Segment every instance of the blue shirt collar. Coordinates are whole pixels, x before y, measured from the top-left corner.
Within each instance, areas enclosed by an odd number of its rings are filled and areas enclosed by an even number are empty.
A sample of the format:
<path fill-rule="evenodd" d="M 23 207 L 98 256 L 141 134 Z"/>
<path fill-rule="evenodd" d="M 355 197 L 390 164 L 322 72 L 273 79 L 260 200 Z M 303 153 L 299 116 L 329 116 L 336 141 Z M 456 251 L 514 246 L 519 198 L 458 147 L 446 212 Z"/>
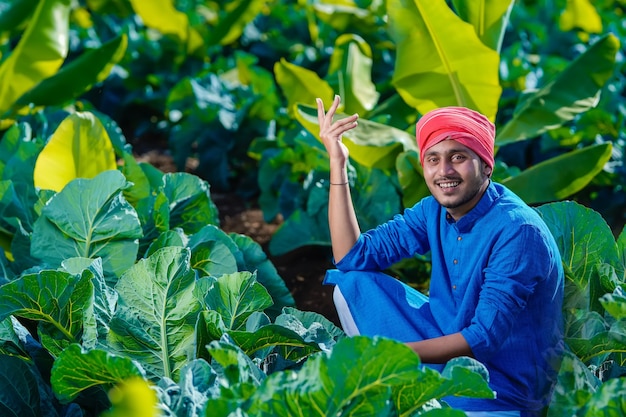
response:
<path fill-rule="evenodd" d="M 451 216 L 446 213 L 446 218 L 449 224 L 454 222 L 459 232 L 465 233 L 470 232 L 476 222 L 487 214 L 500 196 L 500 194 L 491 180 L 489 185 L 481 198 L 475 206 L 455 223 Z"/>

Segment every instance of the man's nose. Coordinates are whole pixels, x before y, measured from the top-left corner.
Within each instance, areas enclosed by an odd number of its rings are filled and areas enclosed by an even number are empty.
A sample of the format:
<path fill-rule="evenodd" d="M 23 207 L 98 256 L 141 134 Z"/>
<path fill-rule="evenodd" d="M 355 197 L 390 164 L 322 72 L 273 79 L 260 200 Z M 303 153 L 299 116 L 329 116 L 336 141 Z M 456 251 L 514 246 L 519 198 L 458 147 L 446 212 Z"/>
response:
<path fill-rule="evenodd" d="M 439 174 L 443 176 L 450 174 L 450 173 L 454 172 L 454 169 L 451 162 L 446 160 L 441 160 L 440 164 L 439 165 Z"/>

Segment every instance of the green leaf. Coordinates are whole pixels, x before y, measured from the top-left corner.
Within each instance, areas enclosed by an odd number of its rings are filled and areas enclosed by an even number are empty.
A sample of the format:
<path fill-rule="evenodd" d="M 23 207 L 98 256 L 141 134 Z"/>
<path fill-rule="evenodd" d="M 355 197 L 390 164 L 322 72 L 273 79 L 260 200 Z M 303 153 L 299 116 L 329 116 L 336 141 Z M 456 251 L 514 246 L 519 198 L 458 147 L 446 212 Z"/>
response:
<path fill-rule="evenodd" d="M 359 409 L 364 410 L 371 406 L 371 410 L 374 414 L 378 407 L 382 408 L 382 404 L 376 405 L 381 400 L 380 395 L 387 398 L 391 397 L 390 388 L 395 385 L 406 384 L 418 378 L 420 373 L 420 359 L 410 348 L 399 342 L 382 338 L 369 338 L 360 336 L 343 339 L 335 345 L 327 364 L 328 374 L 324 379 L 326 383 L 331 382 L 330 390 L 334 394 L 330 398 L 329 409 L 337 412 L 348 407 L 357 407 L 352 402 L 357 402 Z"/>
<path fill-rule="evenodd" d="M 163 184 L 162 189 L 169 202 L 170 216 L 170 228 L 180 227 L 188 234 L 192 234 L 196 233 L 208 224 L 219 225 L 219 214 L 216 206 L 211 199 L 210 194 L 210 187 L 209 183 L 192 174 L 179 172 L 177 173 L 168 173 L 163 176 Z"/>
<path fill-rule="evenodd" d="M 217 311 L 222 317 L 227 328 L 231 330 L 238 330 L 244 328 L 246 319 L 255 311 L 262 311 L 271 305 L 272 301 L 266 289 L 257 282 L 255 273 L 245 271 L 231 274 L 225 274 L 217 278 L 213 277 L 202 278 L 198 281 L 197 294 L 203 301 L 205 308 Z"/>
<path fill-rule="evenodd" d="M 227 336 L 219 341 L 214 341 L 209 344 L 208 349 L 213 360 L 212 365 L 226 382 L 226 385 L 236 385 L 248 383 L 258 386 L 261 381 L 265 379 L 265 375 L 253 361 L 237 346 Z"/>
<path fill-rule="evenodd" d="M 274 64 L 274 72 L 277 84 L 279 85 L 287 101 L 287 108 L 290 113 L 294 111 L 298 112 L 295 106 L 300 103 L 315 103 L 315 98 L 321 98 L 325 104 L 331 103 L 335 94 L 327 82 L 323 80 L 313 71 L 293 64 L 283 58 Z"/>
<path fill-rule="evenodd" d="M 291 306 L 295 306 L 295 301 L 289 289 L 274 265 L 268 258 L 262 247 L 250 237 L 242 234 L 231 233 L 229 235 L 239 249 L 243 257 L 243 262 L 239 267 L 239 271 L 243 271 L 256 272 L 258 282 L 266 288 L 272 299 L 273 303 L 266 311 L 268 315 L 273 318 L 277 316 L 284 307 Z"/>
<path fill-rule="evenodd" d="M 328 405 L 330 393 L 325 391 L 324 382 L 327 372 L 327 365 L 322 356 L 313 356 L 306 361 L 299 371 L 276 372 L 268 376 L 259 387 L 250 400 L 250 407 L 247 411 L 251 415 L 267 417 L 316 416 L 322 417 L 332 415 L 333 410 L 329 410 Z M 384 415 L 381 413 L 375 413 L 372 415 Z"/>
<path fill-rule="evenodd" d="M 157 391 L 160 407 L 163 403 L 168 404 L 168 412 L 174 413 L 171 416 L 181 416 L 194 415 L 198 417 L 203 415 L 197 411 L 204 409 L 206 402 L 214 395 L 218 388 L 216 382 L 217 377 L 216 373 L 210 365 L 205 361 L 200 359 L 193 360 L 182 368 L 180 374 L 180 381 L 177 382 L 164 380 L 159 381 L 158 386 L 152 388 Z M 210 408 L 212 415 L 214 410 Z M 119 417 L 127 417 L 127 414 Z"/>
<path fill-rule="evenodd" d="M 500 50 L 511 11 L 515 5 L 515 0 L 497 0 L 483 1 L 453 0 L 452 2 L 457 13 L 463 20 L 471 24 L 475 29 L 480 39 L 485 45 L 500 53 Z"/>
<path fill-rule="evenodd" d="M 61 66 L 68 52 L 70 0 L 40 0 L 26 30 L 10 56 L 0 64 L 0 115 L 5 113 L 20 96 L 44 79 L 53 76 Z"/>
<path fill-rule="evenodd" d="M 160 249 L 172 246 L 185 247 L 188 238 L 181 229 L 177 228 L 173 230 L 169 230 L 160 234 L 157 239 L 153 240 L 150 245 L 144 256 L 145 258 L 150 256 Z"/>
<path fill-rule="evenodd" d="M 424 368 L 417 379 L 407 384 L 394 388 L 394 396 L 396 403 L 396 408 L 404 415 L 411 415 L 432 400 L 450 396 L 460 396 L 482 398 L 495 398 L 494 392 L 489 387 L 487 369 L 480 363 L 470 358 L 460 357 L 448 362 L 441 374 L 429 368 Z"/>
<path fill-rule="evenodd" d="M 294 330 L 301 334 L 308 333 L 310 329 L 320 326 L 335 340 L 338 340 L 345 337 L 345 333 L 332 322 L 320 314 L 313 312 L 307 312 L 301 311 L 295 308 L 288 307 L 283 309 L 283 320 L 279 320 L 278 322 L 287 327 L 291 327 L 284 318 L 288 318 L 290 322 L 296 321 L 302 329 L 307 330 L 303 333 L 302 331 Z"/>
<path fill-rule="evenodd" d="M 24 360 L 28 360 L 29 356 L 25 349 L 25 347 L 20 338 L 20 336 L 29 335 L 28 330 L 14 317 L 12 316 L 0 321 L 0 355 L 9 355 L 18 357 Z"/>
<path fill-rule="evenodd" d="M 71 181 L 77 178 L 92 178 L 105 171 L 117 169 L 115 153 L 110 139 L 101 122 L 91 113 L 83 113 L 79 112 L 71 114 L 63 120 L 37 158 L 34 171 L 34 179 L 35 187 L 59 192 Z"/>
<path fill-rule="evenodd" d="M 35 224 L 32 236 L 32 255 L 56 267 L 67 258 L 78 257 L 91 258 L 102 257 L 104 273 L 108 280 L 119 276 L 135 262 L 138 249 L 138 239 L 142 234 L 141 226 L 135 211 L 122 196 L 122 190 L 127 187 L 127 182 L 119 171 L 106 171 L 91 179 L 76 179 L 69 183 L 65 188 L 50 199 Z"/>
<path fill-rule="evenodd" d="M 65 349 L 54 362 L 50 382 L 57 398 L 64 404 L 71 402 L 82 392 L 91 387 L 111 388 L 114 384 L 119 383 L 132 377 L 144 377 L 143 371 L 131 359 L 121 356 L 115 355 L 108 351 L 96 349 L 87 351 L 76 344 L 72 344 Z"/>
<path fill-rule="evenodd" d="M 419 161 L 418 151 L 408 151 L 400 154 L 396 160 L 396 164 L 398 175 L 398 181 L 402 190 L 402 205 L 405 207 L 411 207 L 423 198 L 431 194 L 424 180 L 422 167 Z"/>
<path fill-rule="evenodd" d="M 600 387 L 601 383 L 584 363 L 572 353 L 566 352 L 564 355 L 558 377 L 558 381 L 555 388 L 550 405 L 548 415 L 549 417 L 576 416 L 585 408 L 594 392 Z"/>
<path fill-rule="evenodd" d="M 600 299 L 601 304 L 610 315 L 616 319 L 619 320 L 626 318 L 626 297 L 623 293 L 622 287 L 617 287 L 612 293 L 603 295 Z"/>
<path fill-rule="evenodd" d="M 34 203 L 35 199 L 34 193 L 25 191 L 18 193 L 16 188 L 23 190 L 20 184 L 15 184 L 11 181 L 0 181 L 0 211 L 1 215 L 0 220 L 0 244 L 7 253 L 11 253 L 11 248 L 14 236 L 19 227 L 17 221 L 25 228 L 29 230 L 32 228 L 33 218 L 34 214 L 31 208 Z"/>
<path fill-rule="evenodd" d="M 618 269 L 622 274 L 622 282 L 626 282 L 626 226 L 624 226 L 616 241 L 617 245 L 618 254 L 619 258 Z"/>
<path fill-rule="evenodd" d="M 313 216 L 300 209 L 296 209 L 279 227 L 273 234 L 269 244 L 269 252 L 274 256 L 278 256 L 286 254 L 295 249 L 305 246 L 315 245 L 330 246 L 331 243 L 328 228 L 327 215 L 319 214 Z"/>
<path fill-rule="evenodd" d="M 361 37 L 353 34 L 344 34 L 337 38 L 332 54 L 327 78 L 337 78 L 336 82 L 338 94 L 342 97 L 342 103 L 344 107 L 344 111 L 351 114 L 355 113 L 363 115 L 374 108 L 378 101 L 380 94 L 376 91 L 376 86 L 372 80 L 372 69 L 373 61 L 371 48 Z"/>
<path fill-rule="evenodd" d="M 114 312 L 117 301 L 118 295 L 112 288 L 107 285 L 103 274 L 101 258 L 94 259 L 84 258 L 70 258 L 62 262 L 63 269 L 72 274 L 76 275 L 85 273 L 87 269 L 92 276 L 91 280 L 94 288 L 94 317 L 96 321 L 97 334 L 98 340 L 105 340 L 109 330 L 109 324 Z"/>
<path fill-rule="evenodd" d="M 204 276 L 216 276 L 237 272 L 239 263 L 243 262 L 243 257 L 234 241 L 223 231 L 216 226 L 212 225 L 207 225 L 198 232 L 190 237 L 187 245 L 192 251 L 191 266 L 195 269 L 202 272 Z"/>
<path fill-rule="evenodd" d="M 272 255 L 281 255 L 300 247 L 308 245 L 330 246 L 330 239 L 327 208 L 328 202 L 328 186 L 326 180 L 322 181 L 312 181 L 305 210 L 298 208 L 290 214 L 274 233 L 270 242 L 269 250 Z M 359 168 L 357 176 L 358 182 L 352 185 L 355 209 L 358 214 L 359 224 L 365 229 L 372 228 L 391 218 L 401 210 L 400 197 L 392 177 L 380 170 L 374 169 Z"/>
<path fill-rule="evenodd" d="M 140 260 L 121 276 L 115 288 L 119 295 L 118 306 L 110 325 L 109 343 L 116 351 L 138 361 L 151 377 L 165 376 L 172 379 L 176 378 L 180 369 L 188 362 L 189 354 L 194 351 L 194 328 L 200 306 L 194 294 L 195 274 L 189 265 L 190 253 L 188 249 L 179 247 L 162 248 L 148 258 Z"/>
<path fill-rule="evenodd" d="M 254 332 L 238 331 L 229 331 L 228 334 L 233 340 L 247 355 L 252 357 L 254 353 L 269 347 L 276 348 L 282 358 L 293 361 L 297 361 L 307 357 L 312 354 L 321 350 L 316 342 L 305 340 L 302 336 L 292 330 L 277 324 L 270 324 L 260 328 Z"/>
<path fill-rule="evenodd" d="M 527 169 L 518 175 L 502 180 L 501 183 L 513 191 L 528 204 L 534 204 L 560 200 L 564 199 L 581 190 L 590 183 L 595 176 L 603 170 L 604 166 L 611 158 L 612 146 L 611 142 L 606 142 L 566 153 L 539 163 Z"/>
<path fill-rule="evenodd" d="M 41 410 L 40 395 L 37 381 L 30 366 L 21 359 L 6 355 L 0 355 L 0 392 L 2 392 L 0 399 L 0 414 L 4 417 L 39 417 L 43 415 Z"/>
<path fill-rule="evenodd" d="M 431 393 L 420 399 L 423 404 L 444 394 L 470 395 L 493 398 L 493 394 L 484 378 L 485 367 L 467 357 L 452 362 L 443 376 L 422 366 L 419 357 L 404 344 L 390 339 L 357 336 L 342 339 L 336 344 L 329 355 L 316 355 L 309 358 L 298 371 L 274 373 L 264 380 L 251 400 L 251 407 L 247 410 L 251 415 L 272 416 L 290 416 L 297 415 L 318 416 L 341 415 L 391 415 L 399 410 L 391 408 L 391 404 L 409 404 L 411 399 L 420 398 L 420 389 L 430 389 Z M 436 386 L 444 386 L 448 389 L 431 389 L 430 381 Z M 422 384 L 415 383 L 422 380 Z M 408 413 L 401 415 L 415 415 Z"/>
<path fill-rule="evenodd" d="M 602 309 L 597 299 L 607 292 L 599 280 L 598 271 L 599 266 L 604 263 L 615 264 L 617 260 L 616 246 L 611 229 L 600 214 L 577 203 L 569 201 L 545 204 L 536 209 L 546 223 L 556 241 L 566 272 L 566 292 L 564 302 L 564 309 L 573 308 L 580 308 L 598 311 Z M 567 282 L 573 283 L 573 287 L 568 287 Z"/>
<path fill-rule="evenodd" d="M 499 54 L 482 43 L 472 25 L 464 22 L 449 8 L 444 0 L 414 0 L 408 3 L 397 0 L 391 0 L 386 4 L 389 16 L 388 31 L 397 48 L 396 59 L 392 83 L 407 104 L 415 108 L 422 114 L 437 108 L 452 105 L 468 107 L 479 111 L 494 121 L 498 106 L 498 102 L 501 92 L 499 81 Z"/>
<path fill-rule="evenodd" d="M 12 315 L 40 322 L 38 329 L 42 344 L 53 356 L 57 355 L 71 343 L 82 343 L 93 346 L 95 342 L 95 321 L 93 317 L 93 302 L 94 290 L 91 281 L 92 274 L 73 275 L 62 271 L 43 270 L 36 274 L 25 275 L 0 287 L 0 297 L 3 301 L 0 310 L 0 321 Z"/>
<path fill-rule="evenodd" d="M 619 417 L 623 415 L 626 410 L 626 378 L 622 377 L 609 380 L 602 384 L 597 391 L 593 393 L 587 405 L 587 410 L 584 416 L 591 417 Z"/>
<path fill-rule="evenodd" d="M 527 94 L 525 98 L 519 102 L 510 121 L 497 131 L 496 140 L 496 146 L 500 146 L 510 143 L 535 137 L 548 130 L 556 128 L 573 119 L 578 115 L 596 106 L 599 102 L 600 90 L 609 79 L 613 76 L 617 53 L 620 45 L 619 39 L 611 34 L 607 34 L 591 46 L 554 79 L 536 91 Z"/>
<path fill-rule="evenodd" d="M 0 32 L 9 32 L 18 28 L 22 23 L 26 21 L 36 8 L 40 0 L 23 0 L 21 1 L 11 1 L 4 3 L 2 13 L 0 13 Z"/>
<path fill-rule="evenodd" d="M 120 169 L 129 182 L 133 184 L 130 188 L 124 190 L 124 197 L 133 207 L 137 207 L 137 206 L 141 200 L 149 198 L 151 189 L 148 177 L 137 160 L 132 153 L 123 151 L 122 154 L 123 164 Z"/>
<path fill-rule="evenodd" d="M 401 151 L 418 150 L 414 136 L 397 128 L 363 119 L 360 119 L 356 128 L 344 133 L 343 142 L 349 149 L 351 158 L 359 164 L 369 168 L 377 168 L 387 170 L 394 169 L 397 156 Z M 317 108 L 301 104 L 296 107 L 296 119 L 314 136 L 319 140 L 319 127 L 317 117 Z M 336 114 L 335 121 L 349 116 L 344 114 Z"/>
<path fill-rule="evenodd" d="M 210 30 L 210 35 L 207 43 L 214 44 L 228 45 L 238 40 L 241 36 L 246 26 L 254 20 L 266 4 L 264 0 L 238 0 L 227 3 L 223 3 L 224 10 L 222 12 L 217 25 Z"/>
<path fill-rule="evenodd" d="M 88 90 L 95 84 L 101 82 L 107 78 L 111 70 L 124 56 L 128 43 L 126 35 L 121 35 L 107 42 L 97 49 L 92 49 L 85 52 L 68 64 L 63 66 L 56 74 L 43 80 L 19 98 L 12 107 L 15 112 L 28 105 L 41 106 L 48 106 L 62 104 L 75 99 Z"/>

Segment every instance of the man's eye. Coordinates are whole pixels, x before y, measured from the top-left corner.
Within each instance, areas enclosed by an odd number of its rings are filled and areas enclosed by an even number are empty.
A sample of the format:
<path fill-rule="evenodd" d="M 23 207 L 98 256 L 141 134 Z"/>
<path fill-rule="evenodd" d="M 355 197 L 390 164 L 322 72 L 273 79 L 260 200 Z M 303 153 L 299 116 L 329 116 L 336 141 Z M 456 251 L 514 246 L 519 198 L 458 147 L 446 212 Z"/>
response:
<path fill-rule="evenodd" d="M 459 155 L 454 155 L 452 158 L 453 161 L 461 161 L 465 159 L 466 158 L 462 155 L 458 154 Z"/>

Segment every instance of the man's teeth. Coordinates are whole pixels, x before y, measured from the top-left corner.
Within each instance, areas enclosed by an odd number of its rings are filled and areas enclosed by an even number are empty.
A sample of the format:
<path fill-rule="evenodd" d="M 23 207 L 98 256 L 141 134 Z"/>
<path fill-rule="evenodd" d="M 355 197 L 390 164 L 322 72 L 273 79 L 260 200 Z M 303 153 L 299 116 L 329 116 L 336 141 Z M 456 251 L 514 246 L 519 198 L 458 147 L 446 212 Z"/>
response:
<path fill-rule="evenodd" d="M 444 183 L 440 183 L 439 186 L 442 188 L 451 188 L 455 187 L 459 185 L 459 182 L 448 182 Z"/>

